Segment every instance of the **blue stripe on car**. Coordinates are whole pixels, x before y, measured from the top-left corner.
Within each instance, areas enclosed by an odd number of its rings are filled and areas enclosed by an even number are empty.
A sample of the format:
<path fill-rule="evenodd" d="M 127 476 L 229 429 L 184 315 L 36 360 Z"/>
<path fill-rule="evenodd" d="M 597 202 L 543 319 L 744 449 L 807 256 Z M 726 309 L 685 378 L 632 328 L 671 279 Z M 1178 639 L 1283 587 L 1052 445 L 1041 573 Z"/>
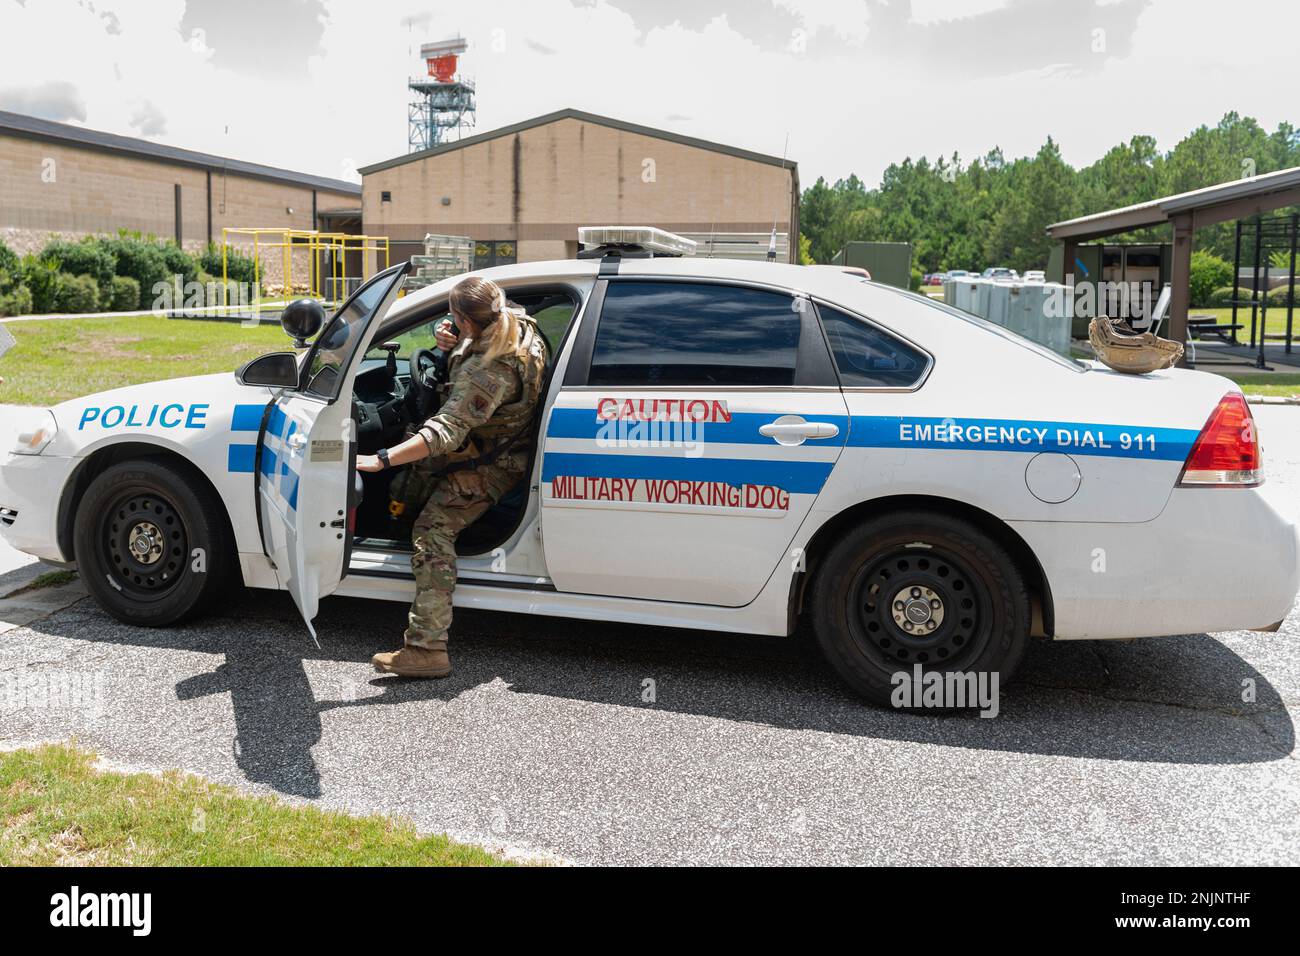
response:
<path fill-rule="evenodd" d="M 228 448 L 228 472 L 235 473 L 250 473 L 254 472 L 257 445 L 248 444 L 231 444 Z"/>
<path fill-rule="evenodd" d="M 265 410 L 265 405 L 242 404 L 233 406 L 231 431 L 250 431 L 255 432 L 259 431 L 263 414 Z"/>
<path fill-rule="evenodd" d="M 283 437 L 286 426 L 289 422 L 289 418 L 285 414 L 281 408 L 277 405 L 272 411 L 268 420 L 267 433 L 279 437 Z"/>
<path fill-rule="evenodd" d="M 289 467 L 287 460 L 281 456 L 264 439 L 259 470 L 265 478 L 278 483 L 279 492 L 291 510 L 296 510 L 298 494 L 299 475 Z M 257 465 L 257 444 L 232 443 L 228 447 L 228 473 L 253 473 Z M 236 405 L 232 414 L 231 431 L 259 431 L 265 405 Z M 266 436 L 285 440 L 296 431 L 296 426 L 278 406 L 273 408 L 268 420 Z"/>
<path fill-rule="evenodd" d="M 547 430 L 548 438 L 596 439 L 605 435 L 614 440 L 621 436 L 654 435 L 666 440 L 682 434 L 698 441 L 739 444 L 774 444 L 772 439 L 759 434 L 759 427 L 773 422 L 780 416 L 770 413 L 734 412 L 729 422 L 710 421 L 695 423 L 664 421 L 609 420 L 597 419 L 594 409 L 556 408 L 552 413 Z M 826 415 L 809 413 L 808 419 L 836 424 L 842 433 L 847 429 L 849 420 L 846 415 Z"/>
<path fill-rule="evenodd" d="M 268 447 L 263 447 L 260 465 L 260 469 L 263 476 L 274 477 L 277 463 L 277 455 L 275 451 Z"/>
<path fill-rule="evenodd" d="M 1199 432 L 1192 429 L 1056 421 L 895 416 L 840 416 L 811 412 L 804 415 L 808 420 L 831 423 L 848 432 L 846 444 L 851 447 L 1018 452 L 1022 453 L 1059 452 L 1089 456 L 1176 461 L 1185 460 Z M 761 435 L 757 429 L 780 418 L 776 413 L 733 413 L 731 422 L 702 422 L 698 432 L 673 431 L 669 422 L 652 422 L 659 430 L 633 431 L 642 422 L 598 420 L 593 409 L 562 408 L 553 410 L 547 431 L 547 438 L 627 440 L 634 443 L 641 436 L 668 441 L 681 434 L 697 442 L 776 445 L 772 439 Z M 835 444 L 834 440 L 809 445 Z"/>
<path fill-rule="evenodd" d="M 1199 433 L 1194 429 L 1051 421 L 890 416 L 854 416 L 847 445 L 854 447 L 1019 452 L 1023 453 L 1062 452 L 1073 455 L 1173 461 L 1185 461 Z"/>

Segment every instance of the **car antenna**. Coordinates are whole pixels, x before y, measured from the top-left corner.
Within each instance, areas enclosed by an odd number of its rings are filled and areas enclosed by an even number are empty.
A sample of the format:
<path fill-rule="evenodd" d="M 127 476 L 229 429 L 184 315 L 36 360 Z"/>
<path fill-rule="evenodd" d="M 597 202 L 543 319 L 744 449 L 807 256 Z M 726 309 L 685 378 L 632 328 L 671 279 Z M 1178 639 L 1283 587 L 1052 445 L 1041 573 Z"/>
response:
<path fill-rule="evenodd" d="M 770 237 L 766 258 L 767 262 L 775 262 L 776 256 L 776 229 L 779 216 L 779 211 L 774 217 L 773 225 Z M 786 159 L 788 152 L 789 133 L 787 130 L 786 134 L 781 163 L 781 168 L 784 173 L 786 166 Z"/>

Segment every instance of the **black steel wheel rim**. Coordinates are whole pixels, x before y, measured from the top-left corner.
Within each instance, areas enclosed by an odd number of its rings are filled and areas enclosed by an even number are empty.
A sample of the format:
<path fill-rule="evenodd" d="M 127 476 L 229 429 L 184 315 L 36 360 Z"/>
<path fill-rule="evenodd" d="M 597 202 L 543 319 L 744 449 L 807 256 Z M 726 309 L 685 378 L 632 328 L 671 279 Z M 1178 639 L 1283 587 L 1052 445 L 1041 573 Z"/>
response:
<path fill-rule="evenodd" d="M 987 586 L 966 560 L 940 547 L 912 544 L 891 549 L 861 566 L 850 589 L 849 628 L 865 655 L 879 666 L 891 671 L 910 669 L 919 664 L 925 670 L 964 670 L 986 649 L 992 629 L 992 602 Z"/>
<path fill-rule="evenodd" d="M 164 496 L 148 489 L 121 494 L 100 518 L 97 537 L 110 581 L 118 590 L 140 601 L 160 600 L 172 591 L 185 575 L 189 545 L 186 527 L 178 509 Z"/>

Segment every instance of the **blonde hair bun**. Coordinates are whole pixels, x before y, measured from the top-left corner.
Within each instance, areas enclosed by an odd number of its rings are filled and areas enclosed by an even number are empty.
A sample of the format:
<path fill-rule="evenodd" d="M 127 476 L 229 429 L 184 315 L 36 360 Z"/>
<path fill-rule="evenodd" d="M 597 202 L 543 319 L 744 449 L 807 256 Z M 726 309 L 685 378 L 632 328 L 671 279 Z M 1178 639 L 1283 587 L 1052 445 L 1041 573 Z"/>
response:
<path fill-rule="evenodd" d="M 470 276 L 460 281 L 451 291 L 449 302 L 452 312 L 470 319 L 483 330 L 481 338 L 486 342 L 481 350 L 485 361 L 491 361 L 518 351 L 520 347 L 520 321 L 528 316 L 525 309 L 510 303 L 502 289 L 492 280 L 476 276 Z"/>

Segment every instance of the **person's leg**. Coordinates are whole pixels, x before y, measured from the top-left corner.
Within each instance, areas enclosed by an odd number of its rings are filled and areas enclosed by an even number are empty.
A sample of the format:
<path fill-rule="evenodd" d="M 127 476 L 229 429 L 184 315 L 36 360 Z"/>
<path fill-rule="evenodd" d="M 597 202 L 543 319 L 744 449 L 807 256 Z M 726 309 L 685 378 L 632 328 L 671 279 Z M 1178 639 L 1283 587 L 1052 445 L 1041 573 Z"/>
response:
<path fill-rule="evenodd" d="M 438 482 L 414 525 L 412 567 L 417 589 L 409 614 L 403 649 L 396 652 L 377 654 L 372 660 L 378 670 L 414 677 L 442 677 L 450 674 L 451 667 L 446 648 L 447 632 L 452 618 L 452 599 L 456 578 L 455 539 L 463 529 L 483 514 L 491 502 L 487 499 L 466 496 L 456 482 L 444 478 Z"/>
<path fill-rule="evenodd" d="M 445 649 L 447 634 L 452 618 L 452 597 L 456 580 L 455 542 L 461 531 L 484 513 L 490 505 L 489 499 L 465 496 L 450 481 L 439 483 L 414 525 L 412 567 L 417 586 L 417 593 L 408 616 L 408 626 L 404 636 L 407 646 Z"/>

